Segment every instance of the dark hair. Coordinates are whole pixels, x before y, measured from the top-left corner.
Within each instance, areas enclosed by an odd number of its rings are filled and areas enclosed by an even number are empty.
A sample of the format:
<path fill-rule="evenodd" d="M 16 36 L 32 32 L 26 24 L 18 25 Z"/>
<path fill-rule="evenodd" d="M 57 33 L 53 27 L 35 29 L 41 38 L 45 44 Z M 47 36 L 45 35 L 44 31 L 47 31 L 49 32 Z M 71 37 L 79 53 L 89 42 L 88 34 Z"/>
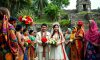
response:
<path fill-rule="evenodd" d="M 23 30 L 23 34 L 27 31 L 29 30 L 25 29 Z"/>
<path fill-rule="evenodd" d="M 30 34 L 34 31 L 32 30 L 30 30 L 29 33 Z"/>
<path fill-rule="evenodd" d="M 8 9 L 4 7 L 0 7 L 0 20 L 3 20 L 4 15 L 8 16 L 8 19 L 10 17 L 10 13 Z"/>
<path fill-rule="evenodd" d="M 57 25 L 59 28 L 59 25 L 55 24 L 54 26 L 53 24 L 53 30 Z M 54 30 L 51 36 L 52 38 L 53 36 L 55 33 L 55 32 Z M 60 32 L 58 31 L 59 39 L 60 37 Z"/>
<path fill-rule="evenodd" d="M 47 24 L 44 23 L 40 26 L 43 27 L 41 26 L 46 26 L 47 28 Z"/>
<path fill-rule="evenodd" d="M 17 25 L 16 27 L 16 31 L 20 31 L 22 29 L 22 25 Z"/>
<path fill-rule="evenodd" d="M 17 21 L 17 18 L 13 17 L 10 17 L 9 21 Z"/>

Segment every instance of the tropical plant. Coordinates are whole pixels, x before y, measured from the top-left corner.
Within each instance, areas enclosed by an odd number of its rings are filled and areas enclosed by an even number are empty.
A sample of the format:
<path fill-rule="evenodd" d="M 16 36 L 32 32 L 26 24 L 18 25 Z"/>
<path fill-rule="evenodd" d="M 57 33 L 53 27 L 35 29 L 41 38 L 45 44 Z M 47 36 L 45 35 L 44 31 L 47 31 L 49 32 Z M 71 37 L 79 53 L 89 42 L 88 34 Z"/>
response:
<path fill-rule="evenodd" d="M 56 5 L 60 8 L 65 7 L 69 4 L 69 0 L 51 0 L 52 3 Z"/>
<path fill-rule="evenodd" d="M 34 10 L 37 16 L 38 15 L 39 17 L 43 17 L 42 16 L 44 12 L 44 8 L 48 5 L 48 0 L 34 0 L 33 5 Z"/>
<path fill-rule="evenodd" d="M 50 20 L 58 19 L 57 18 L 59 11 L 59 10 L 58 6 L 51 3 L 49 4 L 48 5 L 45 9 L 45 13 L 48 17 Z"/>
<path fill-rule="evenodd" d="M 22 16 L 29 16 L 33 18 L 34 18 L 34 14 L 32 10 L 30 9 L 25 9 L 27 8 L 21 10 L 17 13 L 17 17 Z"/>

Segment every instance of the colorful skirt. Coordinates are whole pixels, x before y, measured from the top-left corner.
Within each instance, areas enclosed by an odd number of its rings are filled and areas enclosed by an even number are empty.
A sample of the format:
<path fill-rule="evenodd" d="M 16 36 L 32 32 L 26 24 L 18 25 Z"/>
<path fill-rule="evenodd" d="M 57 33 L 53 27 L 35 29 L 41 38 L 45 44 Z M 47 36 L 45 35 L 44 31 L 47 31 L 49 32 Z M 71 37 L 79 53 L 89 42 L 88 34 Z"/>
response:
<path fill-rule="evenodd" d="M 89 42 L 86 49 L 85 60 L 97 60 L 96 55 L 97 54 L 95 48 L 95 46 Z"/>

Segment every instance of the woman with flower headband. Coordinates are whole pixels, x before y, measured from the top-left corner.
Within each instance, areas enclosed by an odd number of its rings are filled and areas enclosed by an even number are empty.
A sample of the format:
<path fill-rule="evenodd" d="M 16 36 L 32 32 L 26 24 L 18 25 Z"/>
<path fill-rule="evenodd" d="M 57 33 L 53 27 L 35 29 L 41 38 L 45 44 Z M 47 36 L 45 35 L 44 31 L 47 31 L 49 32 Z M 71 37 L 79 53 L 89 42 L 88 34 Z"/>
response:
<path fill-rule="evenodd" d="M 65 40 L 61 31 L 59 23 L 54 23 L 52 28 L 54 29 L 52 29 L 51 38 L 56 41 L 56 44 L 55 45 L 51 45 L 50 52 L 50 59 L 48 60 L 69 60 L 67 56 L 65 51 L 64 44 Z"/>
<path fill-rule="evenodd" d="M 18 46 L 17 39 L 15 33 L 15 29 L 13 25 L 8 22 L 8 21 L 10 17 L 10 13 L 8 9 L 3 7 L 0 7 L 0 22 L 1 20 L 0 25 L 0 59 L 3 60 L 17 60 L 17 56 L 18 48 L 17 50 Z M 1 52 L 2 52 L 2 53 L 1 54 Z"/>

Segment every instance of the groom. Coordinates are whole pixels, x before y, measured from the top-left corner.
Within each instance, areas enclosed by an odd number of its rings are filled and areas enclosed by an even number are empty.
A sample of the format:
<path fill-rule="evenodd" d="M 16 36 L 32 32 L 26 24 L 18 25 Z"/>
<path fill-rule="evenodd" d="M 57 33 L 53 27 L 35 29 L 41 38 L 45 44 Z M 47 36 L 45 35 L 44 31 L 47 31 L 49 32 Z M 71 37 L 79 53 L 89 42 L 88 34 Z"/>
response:
<path fill-rule="evenodd" d="M 49 60 L 49 46 L 47 45 L 47 41 L 48 42 L 50 37 L 50 33 L 48 32 L 47 31 L 47 24 L 42 24 L 41 27 L 41 31 L 37 33 L 36 37 L 36 41 L 38 46 L 37 46 L 38 60 Z M 43 39 L 45 42 L 46 43 L 43 43 Z"/>

